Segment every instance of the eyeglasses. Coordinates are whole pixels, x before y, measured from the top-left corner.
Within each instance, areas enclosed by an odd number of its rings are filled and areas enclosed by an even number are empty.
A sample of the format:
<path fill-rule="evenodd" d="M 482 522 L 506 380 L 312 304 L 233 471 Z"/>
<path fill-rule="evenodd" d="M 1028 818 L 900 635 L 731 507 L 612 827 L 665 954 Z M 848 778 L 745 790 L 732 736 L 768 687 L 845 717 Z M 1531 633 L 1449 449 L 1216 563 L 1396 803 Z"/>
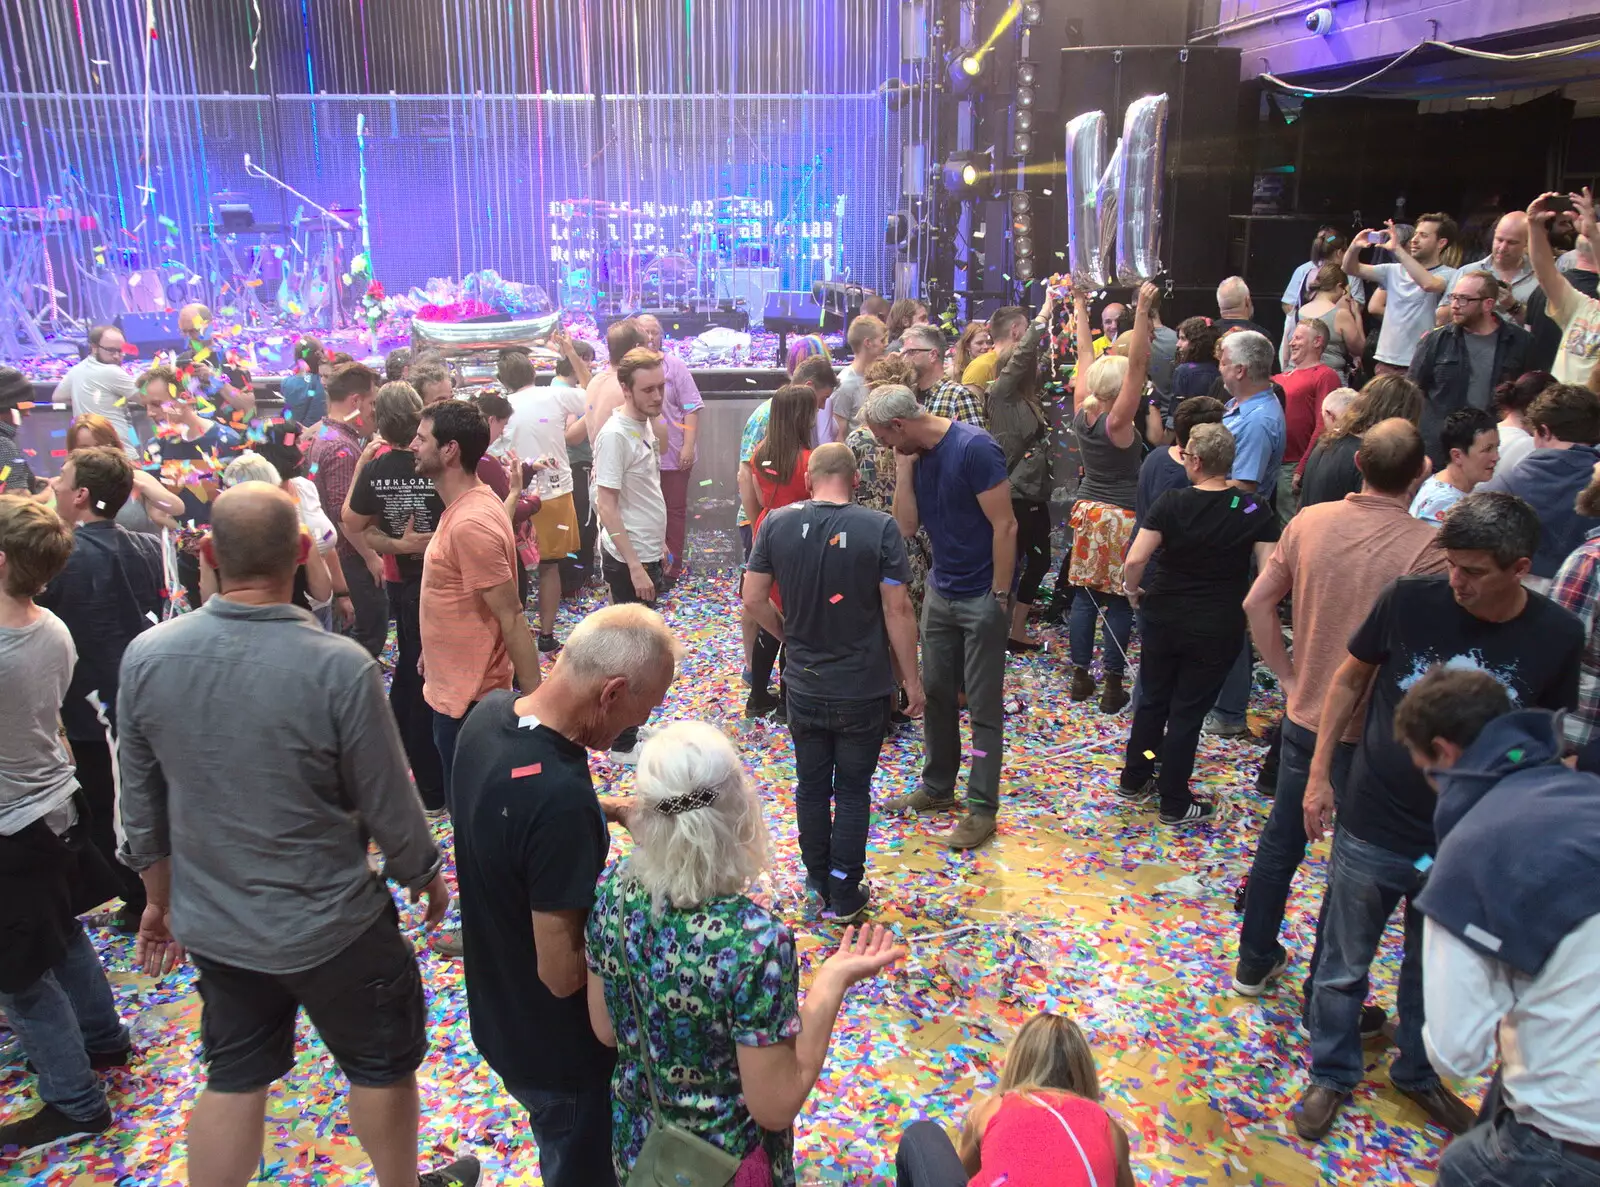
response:
<path fill-rule="evenodd" d="M 1476 296 L 1454 293 L 1449 295 L 1448 300 L 1451 305 L 1465 305 L 1480 301 L 1488 301 L 1496 299 L 1493 295 Z"/>
<path fill-rule="evenodd" d="M 905 348 L 901 351 L 902 355 L 907 355 L 915 353 L 925 353 L 936 354 L 940 353 L 937 348 L 926 347 L 922 348 Z"/>

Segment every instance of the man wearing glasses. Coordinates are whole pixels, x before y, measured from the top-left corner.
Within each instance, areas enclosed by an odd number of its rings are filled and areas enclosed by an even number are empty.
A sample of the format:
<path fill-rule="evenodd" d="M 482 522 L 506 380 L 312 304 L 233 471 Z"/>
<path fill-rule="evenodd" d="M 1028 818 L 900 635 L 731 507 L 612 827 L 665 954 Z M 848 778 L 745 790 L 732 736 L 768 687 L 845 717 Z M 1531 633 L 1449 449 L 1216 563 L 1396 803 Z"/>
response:
<path fill-rule="evenodd" d="M 916 373 L 916 395 L 929 413 L 987 430 L 987 418 L 982 400 L 973 390 L 954 380 L 947 378 L 944 363 L 944 340 L 942 332 L 933 325 L 912 325 L 903 334 L 901 355 L 913 366 Z"/>
<path fill-rule="evenodd" d="M 123 366 L 124 337 L 116 326 L 101 325 L 91 328 L 88 337 L 88 355 L 68 371 L 55 390 L 52 399 L 55 404 L 70 404 L 73 418 L 87 414 L 97 414 L 106 418 L 114 426 L 130 457 L 137 457 L 141 436 L 132 418 L 142 411 L 133 380 Z"/>
<path fill-rule="evenodd" d="M 1501 284 L 1491 271 L 1478 270 L 1460 273 L 1449 296 L 1450 321 L 1425 335 L 1410 365 L 1410 378 L 1420 386 L 1426 398 L 1420 428 L 1436 474 L 1451 462 L 1441 442 L 1441 430 L 1450 414 L 1467 406 L 1493 412 L 1495 387 L 1503 380 L 1521 375 L 1525 371 L 1532 338 L 1527 331 L 1495 314 Z"/>

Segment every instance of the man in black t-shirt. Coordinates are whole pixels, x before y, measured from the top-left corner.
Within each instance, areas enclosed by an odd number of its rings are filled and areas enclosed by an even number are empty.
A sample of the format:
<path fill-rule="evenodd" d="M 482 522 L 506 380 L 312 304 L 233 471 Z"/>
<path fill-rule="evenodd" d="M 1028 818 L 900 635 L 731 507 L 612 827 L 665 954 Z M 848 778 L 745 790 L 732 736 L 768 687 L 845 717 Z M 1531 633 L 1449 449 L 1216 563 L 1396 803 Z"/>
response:
<path fill-rule="evenodd" d="M 433 736 L 433 714 L 423 697 L 423 679 L 417 668 L 421 654 L 420 609 L 423 554 L 445 507 L 430 478 L 417 474 L 409 446 L 417 431 L 423 401 L 405 381 L 385 384 L 375 400 L 375 415 L 379 434 L 361 455 L 342 513 L 345 534 L 362 539 L 391 564 L 399 579 L 386 581 L 388 601 L 396 621 L 397 653 L 389 697 L 420 795 L 431 817 L 442 816 L 445 806 L 442 766 Z M 340 508 L 325 508 L 330 516 L 342 516 Z"/>
<path fill-rule="evenodd" d="M 621 730 L 642 725 L 662 702 L 675 673 L 678 647 L 659 616 L 640 603 L 596 610 L 572 632 L 553 669 L 533 692 L 521 697 L 509 690 L 488 693 L 468 715 L 459 736 L 451 781 L 468 1008 L 473 1042 L 513 1095 L 528 1110 L 546 1187 L 612 1187 L 610 1081 L 616 1053 L 594 1036 L 588 1012 L 584 929 L 609 849 L 608 821 L 627 825 L 633 801 L 595 797 L 585 749 L 608 750 Z"/>
<path fill-rule="evenodd" d="M 917 632 L 907 588 L 911 574 L 903 540 L 893 517 L 852 503 L 857 474 L 853 452 L 841 443 L 826 443 L 811 453 L 806 476 L 811 499 L 769 513 L 755 540 L 742 588 L 746 611 L 789 649 L 785 678 L 788 725 L 795 744 L 799 838 L 809 886 L 840 920 L 854 920 L 866 910 L 870 896 L 863 881 L 870 810 L 870 785 L 892 710 L 897 668 L 908 693 L 908 716 L 920 715 L 924 697 L 917 667 Z M 783 609 L 773 607 L 774 584 Z"/>
<path fill-rule="evenodd" d="M 1435 853 L 1434 792 L 1393 733 L 1394 712 L 1406 691 L 1433 667 L 1482 669 L 1502 681 L 1517 707 L 1571 710 L 1576 704 L 1585 632 L 1577 617 L 1521 585 L 1539 540 L 1540 524 L 1533 508 L 1511 494 L 1471 493 L 1450 509 L 1438 539 L 1446 552 L 1449 576 L 1400 578 L 1386 588 L 1349 643 L 1350 655 L 1336 672 L 1324 705 L 1305 797 L 1306 835 L 1319 838 L 1329 823 L 1334 805 L 1330 776 L 1334 750 L 1370 687 L 1363 732 L 1341 800 L 1322 912 L 1320 957 L 1314 974 L 1308 1020 L 1312 1046 L 1311 1084 L 1294 1111 L 1295 1128 L 1305 1140 L 1320 1141 L 1364 1074 L 1359 1024 L 1370 968 L 1391 912 L 1406 898 L 1404 952 L 1398 991 L 1397 1055 L 1391 1067 L 1391 1082 L 1443 1128 L 1459 1134 L 1472 1122 L 1472 1112 L 1441 1083 L 1423 1048 L 1422 923 L 1412 901 L 1423 887 Z"/>

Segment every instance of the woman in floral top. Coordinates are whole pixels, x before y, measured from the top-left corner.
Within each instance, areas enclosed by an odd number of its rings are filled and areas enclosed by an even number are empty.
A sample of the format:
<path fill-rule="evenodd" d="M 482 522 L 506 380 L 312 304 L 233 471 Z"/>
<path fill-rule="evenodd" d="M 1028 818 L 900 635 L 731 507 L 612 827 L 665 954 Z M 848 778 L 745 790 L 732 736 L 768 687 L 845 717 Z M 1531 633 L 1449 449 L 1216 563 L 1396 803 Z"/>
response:
<path fill-rule="evenodd" d="M 857 425 L 846 437 L 846 444 L 855 456 L 858 476 L 856 500 L 860 505 L 893 516 L 893 498 L 896 476 L 893 449 L 879 444 L 866 425 Z M 927 574 L 931 566 L 931 548 L 924 528 L 905 542 L 912 577 L 908 589 L 915 617 L 919 623 Z M 867 393 L 887 384 L 906 386 L 915 391 L 915 372 L 900 354 L 884 357 L 872 365 L 866 373 Z"/>
<path fill-rule="evenodd" d="M 767 864 L 770 842 L 759 804 L 730 742 L 711 725 L 683 721 L 667 727 L 645 743 L 637 770 L 637 807 L 629 824 L 637 846 L 603 878 L 586 930 L 590 1014 L 597 1038 L 619 1050 L 613 1081 L 613 1159 L 619 1181 L 626 1183 L 653 1123 L 652 1083 L 660 1100 L 663 1122 L 678 1126 L 742 1159 L 733 1187 L 791 1187 L 795 1182 L 792 1126 L 821 1070 L 844 991 L 905 955 L 882 928 L 847 930 L 839 951 L 823 963 L 803 1004 L 798 1002 L 798 970 L 794 941 L 788 926 L 746 895 Z M 650 1082 L 641 1047 L 648 1041 Z"/>

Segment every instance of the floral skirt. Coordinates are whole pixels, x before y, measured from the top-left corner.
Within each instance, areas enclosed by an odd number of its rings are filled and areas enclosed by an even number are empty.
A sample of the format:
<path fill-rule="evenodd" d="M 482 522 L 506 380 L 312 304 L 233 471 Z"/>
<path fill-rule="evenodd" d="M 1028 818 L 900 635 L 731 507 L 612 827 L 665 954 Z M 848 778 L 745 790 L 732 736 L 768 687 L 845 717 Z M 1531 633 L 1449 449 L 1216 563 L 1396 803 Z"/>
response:
<path fill-rule="evenodd" d="M 1074 505 L 1069 521 L 1074 535 L 1068 570 L 1069 583 L 1099 592 L 1124 596 L 1123 560 L 1134 532 L 1135 516 L 1133 512 L 1112 504 L 1090 500 L 1081 500 Z"/>

